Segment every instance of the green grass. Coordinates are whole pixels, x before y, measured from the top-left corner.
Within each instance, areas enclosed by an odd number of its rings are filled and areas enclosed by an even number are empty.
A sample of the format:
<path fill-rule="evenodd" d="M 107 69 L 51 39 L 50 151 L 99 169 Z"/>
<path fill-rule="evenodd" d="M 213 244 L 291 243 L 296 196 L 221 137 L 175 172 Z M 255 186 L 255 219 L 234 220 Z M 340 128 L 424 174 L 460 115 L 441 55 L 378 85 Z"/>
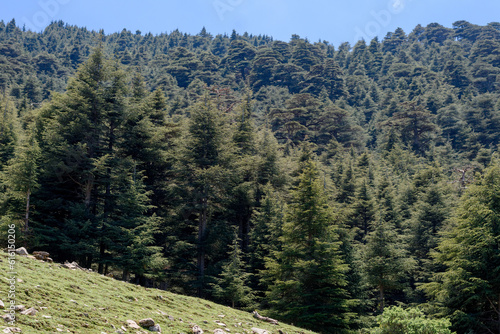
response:
<path fill-rule="evenodd" d="M 151 318 L 162 327 L 162 333 L 191 333 L 192 325 L 197 324 L 207 333 L 212 333 L 215 328 L 224 328 L 217 325 L 214 320 L 219 320 L 226 324 L 231 334 L 240 333 L 252 333 L 251 327 L 266 329 L 271 333 L 278 333 L 278 328 L 289 334 L 314 334 L 313 332 L 282 324 L 276 326 L 257 320 L 249 313 L 223 306 L 201 299 L 170 293 L 166 291 L 141 287 L 120 281 L 94 273 L 62 268 L 57 263 L 51 264 L 18 256 L 16 256 L 16 268 L 18 281 L 16 285 L 16 305 L 23 305 L 27 308 L 33 307 L 39 312 L 34 316 L 17 314 L 15 327 L 20 327 L 25 334 L 60 333 L 114 333 L 122 326 L 128 329 L 126 333 L 140 332 L 126 327 L 126 320 L 130 319 L 137 322 L 144 318 Z M 2 281 L 0 292 L 0 299 L 8 306 L 7 290 L 8 290 L 7 278 L 9 270 L 7 262 L 7 253 L 0 252 L 0 277 Z M 0 318 L 0 331 L 10 326 Z M 143 329 L 143 333 L 150 332 Z M 175 319 L 170 321 L 169 316 Z"/>

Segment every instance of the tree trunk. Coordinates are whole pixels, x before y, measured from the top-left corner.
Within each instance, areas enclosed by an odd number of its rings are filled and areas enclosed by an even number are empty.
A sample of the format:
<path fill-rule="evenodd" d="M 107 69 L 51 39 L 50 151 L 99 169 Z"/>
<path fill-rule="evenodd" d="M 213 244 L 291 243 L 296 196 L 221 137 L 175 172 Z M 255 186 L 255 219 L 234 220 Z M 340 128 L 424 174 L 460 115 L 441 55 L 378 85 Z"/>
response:
<path fill-rule="evenodd" d="M 92 255 L 88 255 L 86 260 L 86 264 L 85 266 L 90 269 L 92 265 L 93 260 L 93 256 Z"/>
<path fill-rule="evenodd" d="M 90 209 L 92 201 L 92 193 L 94 189 L 94 176 L 91 174 L 89 174 L 85 186 L 85 204 L 87 209 Z"/>
<path fill-rule="evenodd" d="M 125 269 L 123 270 L 122 279 L 123 281 L 128 282 L 130 279 L 130 273 L 129 269 Z"/>
<path fill-rule="evenodd" d="M 105 253 L 105 246 L 103 242 L 101 240 L 100 247 L 100 256 L 98 268 L 98 272 L 99 274 L 103 274 L 104 272 L 104 266 L 103 261 Z"/>
<path fill-rule="evenodd" d="M 198 294 L 201 298 L 203 294 L 203 288 L 205 265 L 205 242 L 207 226 L 207 209 L 208 211 L 207 199 L 205 196 L 202 200 L 202 211 L 200 215 L 199 227 L 198 236 L 198 262 L 197 264 L 199 273 L 200 285 L 198 289 Z"/>
<path fill-rule="evenodd" d="M 383 312 L 385 305 L 384 287 L 380 285 L 379 288 L 379 298 L 380 302 L 379 306 L 380 308 L 380 312 Z"/>
<path fill-rule="evenodd" d="M 30 200 L 31 190 L 28 188 L 27 192 L 26 201 L 25 221 L 25 232 L 27 233 L 29 229 L 29 222 L 30 204 Z"/>

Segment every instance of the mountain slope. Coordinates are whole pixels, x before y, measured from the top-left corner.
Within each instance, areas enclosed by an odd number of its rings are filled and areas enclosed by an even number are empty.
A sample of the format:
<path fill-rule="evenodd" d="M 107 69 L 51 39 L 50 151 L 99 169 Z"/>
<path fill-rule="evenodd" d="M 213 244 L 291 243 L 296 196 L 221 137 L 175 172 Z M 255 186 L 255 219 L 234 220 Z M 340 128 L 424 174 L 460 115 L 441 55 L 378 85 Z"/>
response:
<path fill-rule="evenodd" d="M 123 325 L 129 333 L 143 332 L 150 333 L 146 330 L 133 330 L 127 327 L 126 321 L 130 319 L 139 322 L 140 319 L 151 318 L 162 327 L 162 333 L 190 333 L 194 324 L 199 325 L 207 334 L 218 328 L 227 328 L 232 333 L 252 333 L 251 328 L 267 329 L 271 333 L 277 333 L 281 330 L 290 334 L 295 333 L 313 334 L 313 332 L 282 324 L 276 326 L 257 320 L 249 313 L 229 308 L 201 299 L 173 294 L 162 290 L 144 288 L 90 272 L 62 268 L 60 264 L 52 264 L 17 256 L 16 261 L 17 280 L 16 287 L 16 305 L 24 305 L 26 309 L 33 307 L 38 311 L 34 316 L 17 314 L 15 326 L 22 329 L 22 333 L 28 334 L 57 333 L 117 333 Z M 0 275 L 4 283 L 0 299 L 8 306 L 10 301 L 7 297 L 5 281 L 10 278 L 7 254 L 2 252 L 0 256 Z M 9 326 L 7 322 L 1 322 L 0 332 Z M 224 323 L 227 327 L 221 326 L 220 322 Z"/>

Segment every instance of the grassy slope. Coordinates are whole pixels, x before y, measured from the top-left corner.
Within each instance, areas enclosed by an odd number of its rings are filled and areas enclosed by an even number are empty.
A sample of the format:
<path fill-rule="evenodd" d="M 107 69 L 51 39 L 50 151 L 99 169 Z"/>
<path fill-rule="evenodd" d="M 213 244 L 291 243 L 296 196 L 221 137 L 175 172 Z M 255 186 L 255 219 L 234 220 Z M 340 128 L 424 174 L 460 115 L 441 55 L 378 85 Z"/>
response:
<path fill-rule="evenodd" d="M 140 287 L 97 274 L 62 268 L 57 264 L 50 264 L 17 256 L 17 278 L 23 281 L 18 282 L 16 288 L 16 303 L 35 308 L 39 311 L 35 316 L 17 314 L 16 324 L 25 334 L 36 333 L 61 333 L 57 328 L 63 329 L 62 333 L 115 333 L 129 319 L 137 321 L 144 318 L 152 318 L 162 327 L 162 333 L 191 333 L 192 324 L 197 324 L 207 333 L 212 333 L 215 328 L 224 328 L 216 325 L 215 320 L 219 320 L 226 324 L 232 333 L 252 333 L 251 328 L 255 327 L 269 330 L 272 333 L 277 333 L 279 329 L 290 334 L 294 333 L 314 334 L 312 332 L 286 325 L 274 326 L 254 319 L 250 313 L 236 310 L 200 299 L 173 294 L 165 291 Z M 0 286 L 0 299 L 8 306 L 6 277 L 8 270 L 6 253 L 0 251 L 0 276 L 3 282 Z M 0 332 L 9 325 L 0 319 Z M 138 330 L 127 329 L 127 333 L 134 333 Z M 175 320 L 168 320 L 171 315 Z"/>

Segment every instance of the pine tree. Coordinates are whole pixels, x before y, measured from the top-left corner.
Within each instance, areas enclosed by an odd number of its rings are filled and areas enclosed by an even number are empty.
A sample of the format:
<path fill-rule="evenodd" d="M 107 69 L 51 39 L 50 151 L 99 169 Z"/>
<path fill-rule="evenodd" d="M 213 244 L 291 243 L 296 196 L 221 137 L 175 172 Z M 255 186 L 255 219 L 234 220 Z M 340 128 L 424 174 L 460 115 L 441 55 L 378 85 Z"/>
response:
<path fill-rule="evenodd" d="M 345 276 L 347 269 L 339 253 L 339 245 L 338 238 L 320 181 L 316 165 L 310 161 L 305 163 L 305 168 L 300 177 L 300 183 L 298 187 L 293 193 L 293 201 L 287 211 L 281 240 L 282 250 L 276 252 L 275 259 L 267 261 L 268 275 L 274 278 L 268 296 L 273 306 L 275 313 L 285 320 L 291 321 L 295 324 L 326 333 L 337 333 L 347 329 L 349 320 L 349 297 L 345 287 L 347 283 Z"/>
<path fill-rule="evenodd" d="M 149 194 L 146 190 L 143 181 L 143 177 L 134 170 L 127 173 L 123 173 L 118 181 L 118 186 L 121 188 L 115 204 L 116 208 L 110 218 L 116 223 L 111 226 L 113 231 L 108 232 L 107 236 L 111 245 L 110 250 L 116 258 L 112 261 L 123 269 L 123 279 L 128 282 L 130 273 L 135 273 L 136 283 L 142 284 L 141 280 L 145 277 L 152 278 L 161 278 L 166 262 L 161 253 L 161 247 L 156 246 L 155 235 L 158 235 L 160 231 L 160 218 L 155 215 L 148 215 L 148 212 L 151 208 Z"/>
<path fill-rule="evenodd" d="M 33 126 L 30 126 L 26 132 L 21 138 L 19 143 L 14 150 L 14 156 L 8 161 L 6 166 L 0 175 L 2 183 L 6 190 L 4 195 L 6 202 L 2 206 L 6 206 L 4 214 L 9 215 L 17 222 L 23 221 L 21 225 L 23 228 L 24 238 L 27 238 L 30 231 L 30 216 L 32 204 L 31 199 L 32 194 L 39 186 L 38 180 L 40 157 L 41 153 L 40 148 L 34 134 Z"/>
<path fill-rule="evenodd" d="M 50 249 L 55 257 L 78 259 L 88 267 L 97 259 L 99 266 L 98 271 L 103 273 L 106 266 L 112 262 L 111 254 L 106 251 L 112 246 L 107 235 L 108 227 L 117 223 L 110 221 L 118 193 L 114 183 L 117 175 L 123 171 L 122 160 L 118 149 L 126 133 L 123 129 L 127 105 L 125 98 L 126 91 L 124 74 L 116 64 L 107 61 L 101 46 L 96 48 L 88 60 L 81 66 L 76 75 L 69 82 L 66 93 L 56 95 L 51 102 L 42 108 L 40 122 L 43 128 L 44 143 L 42 147 L 44 164 L 44 172 L 41 176 L 41 200 L 38 204 L 40 221 L 37 226 L 42 244 L 58 241 L 56 249 Z M 55 235 L 55 231 L 63 231 Z"/>
<path fill-rule="evenodd" d="M 216 282 L 213 287 L 215 296 L 226 302 L 229 302 L 233 309 L 236 305 L 247 306 L 252 302 L 253 298 L 252 290 L 248 285 L 250 273 L 245 272 L 245 265 L 243 261 L 243 253 L 240 247 L 240 243 L 236 235 L 227 255 L 227 259 L 222 267 L 220 277 L 216 278 Z"/>
<path fill-rule="evenodd" d="M 445 266 L 445 271 L 436 273 L 433 282 L 424 285 L 424 290 L 438 302 L 446 307 L 456 330 L 460 333 L 465 333 L 473 331 L 480 333 L 500 333 L 500 277 L 498 273 L 500 269 L 500 252 L 498 244 L 500 232 L 499 216 L 500 212 L 500 165 L 497 159 L 490 167 L 486 169 L 483 177 L 475 184 L 470 186 L 461 199 L 457 213 L 450 227 L 437 247 L 437 251 L 434 255 L 438 264 Z"/>
<path fill-rule="evenodd" d="M 4 94 L 0 104 L 0 171 L 7 163 L 7 161 L 13 157 L 15 147 L 16 139 L 16 123 L 17 119 L 15 116 L 12 104 L 9 100 Z"/>
<path fill-rule="evenodd" d="M 267 284 L 264 272 L 265 268 L 266 258 L 273 256 L 274 252 L 281 251 L 279 239 L 282 235 L 284 204 L 276 191 L 273 190 L 272 186 L 269 184 L 264 186 L 262 199 L 260 201 L 260 206 L 255 208 L 252 215 L 251 224 L 253 227 L 250 234 L 250 242 L 249 249 L 250 257 L 249 262 L 252 274 L 254 279 L 252 283 L 254 290 L 258 290 L 258 292 L 262 292 L 266 290 Z M 258 297 L 262 297 L 261 293 Z"/>
<path fill-rule="evenodd" d="M 196 257 L 197 278 L 195 283 L 197 287 L 198 295 L 203 295 L 206 286 L 207 250 L 210 242 L 215 240 L 209 239 L 211 230 L 216 227 L 227 228 L 227 224 L 222 223 L 225 217 L 215 213 L 220 213 L 227 205 L 227 193 L 234 180 L 232 173 L 229 169 L 232 159 L 234 150 L 227 132 L 224 116 L 216 107 L 211 97 L 207 94 L 202 101 L 192 107 L 186 135 L 183 139 L 184 143 L 177 154 L 176 175 L 173 192 L 180 200 L 178 210 L 186 212 L 190 221 L 194 226 L 197 236 L 195 242 L 197 248 Z M 186 242 L 186 236 L 180 236 L 179 242 Z M 216 256 L 214 249 L 213 251 L 212 258 Z M 221 234 L 218 241 L 220 243 Z"/>
<path fill-rule="evenodd" d="M 389 291 L 402 289 L 401 280 L 409 275 L 414 266 L 414 260 L 409 257 L 399 237 L 394 230 L 394 226 L 383 220 L 379 220 L 373 228 L 373 231 L 368 234 L 366 238 L 366 244 L 364 247 L 362 256 L 365 279 L 368 285 L 377 290 L 377 309 L 381 312 L 383 311 L 386 303 L 386 297 Z"/>
<path fill-rule="evenodd" d="M 372 224 L 374 223 L 375 219 L 375 205 L 369 190 L 368 181 L 364 178 L 356 191 L 355 196 L 351 205 L 352 209 L 352 213 L 349 218 L 349 222 L 352 227 L 358 229 L 358 239 L 361 240 L 368 235 L 372 228 Z"/>

